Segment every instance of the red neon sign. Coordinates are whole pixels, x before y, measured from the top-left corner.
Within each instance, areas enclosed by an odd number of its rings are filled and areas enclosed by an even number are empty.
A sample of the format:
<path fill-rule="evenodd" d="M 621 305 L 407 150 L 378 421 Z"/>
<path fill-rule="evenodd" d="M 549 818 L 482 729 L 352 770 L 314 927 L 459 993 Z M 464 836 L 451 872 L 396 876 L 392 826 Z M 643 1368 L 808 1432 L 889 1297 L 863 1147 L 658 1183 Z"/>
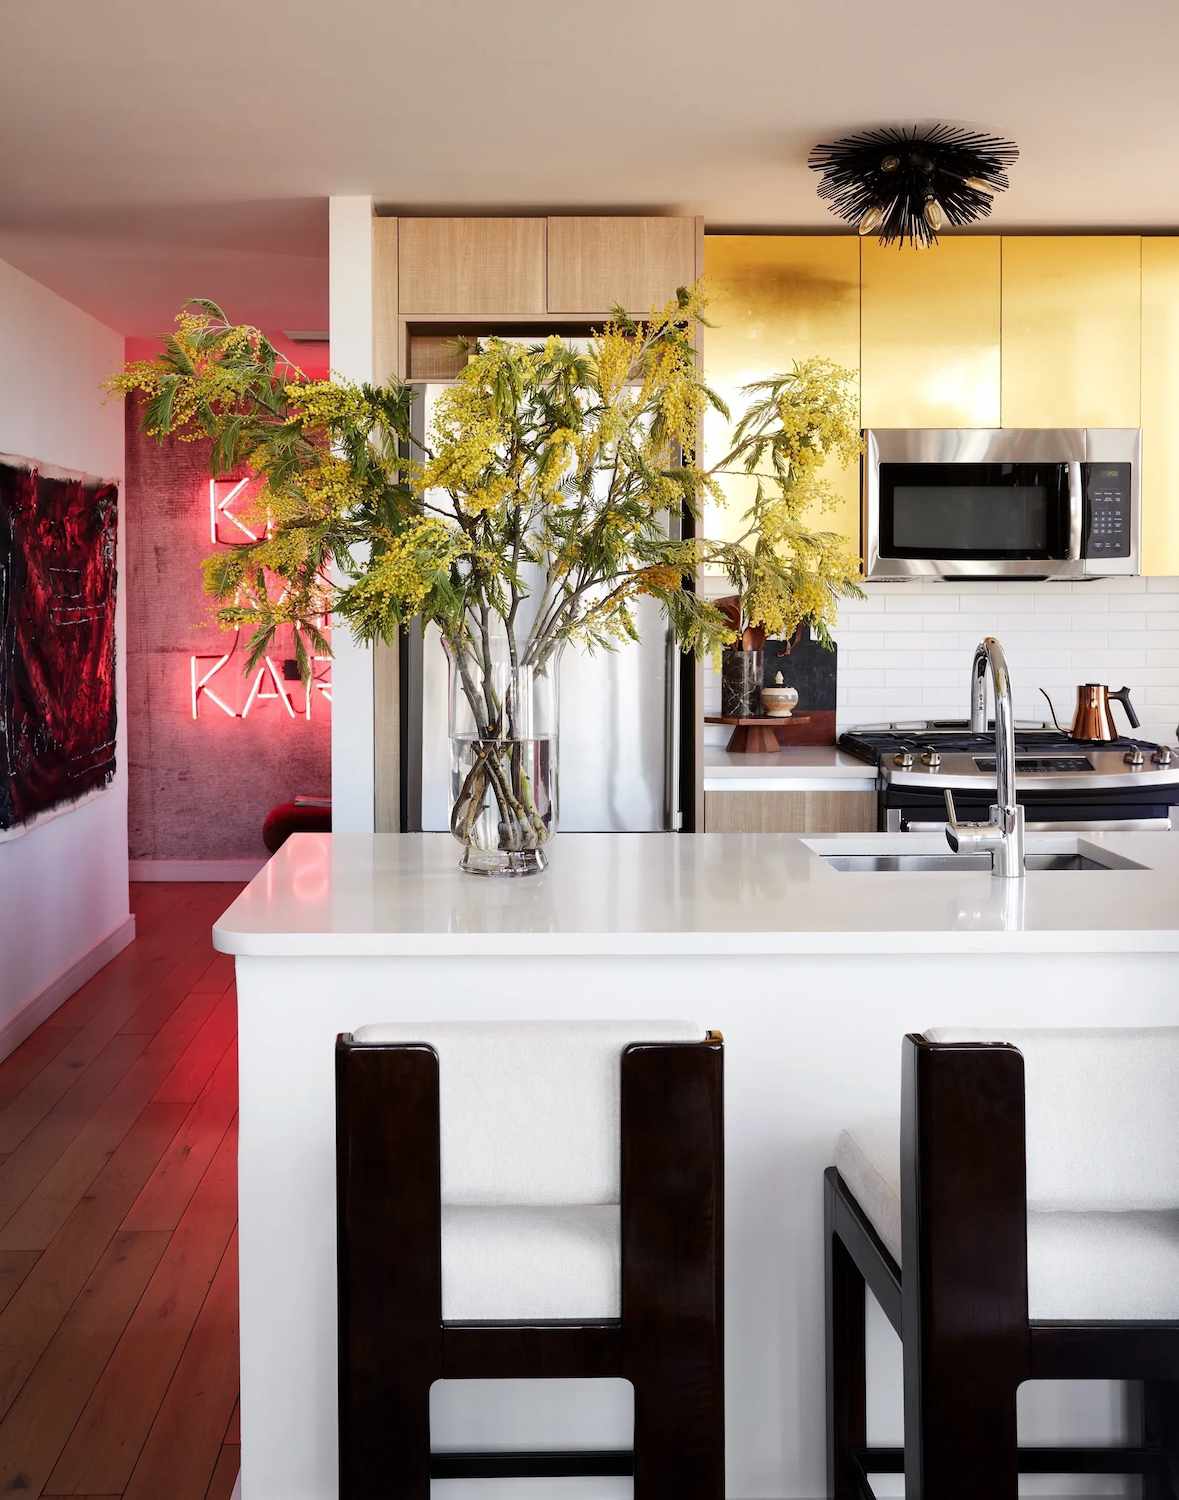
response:
<path fill-rule="evenodd" d="M 258 704 L 276 702 L 281 704 L 289 718 L 311 721 L 313 704 L 318 694 L 328 703 L 332 703 L 332 688 L 329 656 L 312 657 L 313 677 L 303 686 L 303 705 L 298 710 L 290 690 L 292 686 L 284 678 L 278 664 L 269 656 L 263 657 L 240 709 L 231 705 L 211 683 L 236 657 L 236 648 L 224 654 L 193 654 L 190 658 L 190 702 L 192 719 L 199 719 L 201 701 L 206 698 L 229 718 L 244 720 Z"/>
<path fill-rule="evenodd" d="M 230 683 L 243 680 L 236 670 L 238 645 L 237 637 L 225 653 L 195 653 L 190 656 L 189 696 L 192 719 L 199 719 L 202 700 L 206 700 L 230 719 L 245 720 L 259 704 L 277 703 L 291 720 L 311 721 L 316 696 L 331 704 L 330 656 L 313 656 L 311 680 L 301 685 L 304 697 L 300 708 L 291 693 L 295 684 L 285 680 L 280 663 L 269 656 L 263 657 L 239 707 L 240 692 L 231 692 Z M 213 545 L 240 546 L 263 539 L 232 508 L 243 499 L 256 476 L 249 476 L 238 481 L 208 480 L 209 535 Z M 232 661 L 235 669 L 215 687 L 214 683 Z M 275 603 L 285 598 L 285 588 Z M 262 535 L 269 535 L 269 522 Z M 323 628 L 329 627 L 325 616 Z"/>
<path fill-rule="evenodd" d="M 237 481 L 209 480 L 208 487 L 210 539 L 214 545 L 238 546 L 257 541 L 261 539 L 257 532 L 243 521 L 231 507 L 245 496 L 254 481 L 254 476 L 248 476 Z M 223 526 L 235 528 L 229 535 L 224 534 Z M 269 524 L 263 529 L 263 535 L 269 535 Z"/>

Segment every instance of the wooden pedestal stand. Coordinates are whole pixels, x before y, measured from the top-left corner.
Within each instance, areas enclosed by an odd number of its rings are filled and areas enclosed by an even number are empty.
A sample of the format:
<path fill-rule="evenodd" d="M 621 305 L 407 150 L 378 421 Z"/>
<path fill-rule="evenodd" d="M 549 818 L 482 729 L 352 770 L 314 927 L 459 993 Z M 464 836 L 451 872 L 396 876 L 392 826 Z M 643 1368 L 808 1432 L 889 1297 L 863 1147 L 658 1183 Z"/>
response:
<path fill-rule="evenodd" d="M 704 717 L 707 724 L 727 724 L 735 727 L 726 748 L 728 752 L 773 753 L 789 745 L 817 745 L 835 743 L 835 713 L 829 710 L 820 710 L 813 713 L 780 717 L 739 717 L 712 715 Z"/>

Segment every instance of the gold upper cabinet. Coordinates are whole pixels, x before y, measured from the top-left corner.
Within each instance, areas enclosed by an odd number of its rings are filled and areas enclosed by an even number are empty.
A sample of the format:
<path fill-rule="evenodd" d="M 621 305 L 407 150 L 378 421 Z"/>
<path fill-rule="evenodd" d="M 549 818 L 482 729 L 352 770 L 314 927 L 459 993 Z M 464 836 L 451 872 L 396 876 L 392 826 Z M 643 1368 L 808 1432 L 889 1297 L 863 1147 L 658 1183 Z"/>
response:
<path fill-rule="evenodd" d="M 1176 415 L 1179 411 L 1179 237 L 1147 237 L 1142 240 L 1142 572 L 1152 575 L 1179 576 L 1179 460 L 1176 456 Z"/>
<path fill-rule="evenodd" d="M 874 238 L 862 241 L 862 418 L 864 427 L 996 427 L 1000 421 L 1000 242 L 996 236 L 944 237 L 933 250 L 881 245 Z"/>
<path fill-rule="evenodd" d="M 704 329 L 703 358 L 705 379 L 722 396 L 737 418 L 749 400 L 740 393 L 743 385 L 790 369 L 794 361 L 822 355 L 859 374 L 859 242 L 854 236 L 713 236 L 704 238 L 704 265 L 711 327 Z M 859 547 L 859 482 L 857 466 L 842 470 L 832 464 L 827 475 L 838 497 L 837 510 L 807 518 L 823 528 L 838 531 Z M 705 519 L 705 534 L 716 537 L 735 537 L 753 488 L 747 480 L 735 476 L 724 482 L 729 504 L 723 511 L 710 510 Z M 711 462 L 722 456 L 729 427 L 717 413 L 709 412 L 705 421 L 705 457 Z"/>
<path fill-rule="evenodd" d="M 1013 427 L 1137 427 L 1140 422 L 1140 240 L 1137 236 L 1003 237 L 1002 248 L 1002 425 Z"/>

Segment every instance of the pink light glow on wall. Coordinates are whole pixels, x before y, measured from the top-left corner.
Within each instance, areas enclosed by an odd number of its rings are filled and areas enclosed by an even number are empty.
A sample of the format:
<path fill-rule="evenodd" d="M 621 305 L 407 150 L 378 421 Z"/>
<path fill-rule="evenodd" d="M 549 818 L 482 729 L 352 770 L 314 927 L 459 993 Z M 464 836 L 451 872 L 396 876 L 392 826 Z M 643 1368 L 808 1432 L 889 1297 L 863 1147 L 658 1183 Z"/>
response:
<path fill-rule="evenodd" d="M 129 781 L 130 854 L 137 859 L 219 859 L 264 854 L 261 827 L 270 808 L 299 796 L 324 796 L 330 791 L 331 663 L 315 660 L 310 700 L 300 679 L 288 675 L 296 650 L 285 626 L 261 662 L 243 674 L 249 626 L 237 641 L 216 626 L 211 599 L 202 590 L 201 561 L 213 550 L 251 540 L 229 515 L 258 535 L 261 521 L 252 514 L 248 489 L 238 492 L 218 516 L 218 540 L 212 543 L 208 442 L 155 441 L 144 435 L 134 404 L 128 407 L 126 435 Z M 326 373 L 327 348 L 286 350 L 313 379 Z M 151 356 L 159 345 L 129 340 L 127 358 Z M 218 504 L 227 498 L 236 480 L 213 490 Z"/>

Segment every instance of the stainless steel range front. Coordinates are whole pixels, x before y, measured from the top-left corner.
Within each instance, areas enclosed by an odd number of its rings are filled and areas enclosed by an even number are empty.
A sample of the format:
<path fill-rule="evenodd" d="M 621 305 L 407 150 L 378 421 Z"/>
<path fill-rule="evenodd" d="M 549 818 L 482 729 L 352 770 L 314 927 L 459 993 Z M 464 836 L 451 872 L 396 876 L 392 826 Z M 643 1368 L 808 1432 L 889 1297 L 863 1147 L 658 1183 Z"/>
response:
<path fill-rule="evenodd" d="M 877 429 L 866 431 L 863 465 L 863 520 L 866 574 L 869 579 L 894 581 L 925 578 L 1055 579 L 1074 580 L 1139 573 L 1141 431 L 1136 429 Z"/>
<path fill-rule="evenodd" d="M 1179 751 L 1147 741 L 1126 738 L 1099 743 L 1079 742 L 1046 723 L 1020 723 L 1015 732 L 1017 788 L 1028 830 L 1166 829 L 1179 826 Z M 945 790 L 950 789 L 963 818 L 985 817 L 995 799 L 996 773 L 994 731 L 974 735 L 966 721 L 934 720 L 865 726 L 843 733 L 839 747 L 878 767 L 879 828 L 885 831 L 939 831 L 945 827 Z"/>

